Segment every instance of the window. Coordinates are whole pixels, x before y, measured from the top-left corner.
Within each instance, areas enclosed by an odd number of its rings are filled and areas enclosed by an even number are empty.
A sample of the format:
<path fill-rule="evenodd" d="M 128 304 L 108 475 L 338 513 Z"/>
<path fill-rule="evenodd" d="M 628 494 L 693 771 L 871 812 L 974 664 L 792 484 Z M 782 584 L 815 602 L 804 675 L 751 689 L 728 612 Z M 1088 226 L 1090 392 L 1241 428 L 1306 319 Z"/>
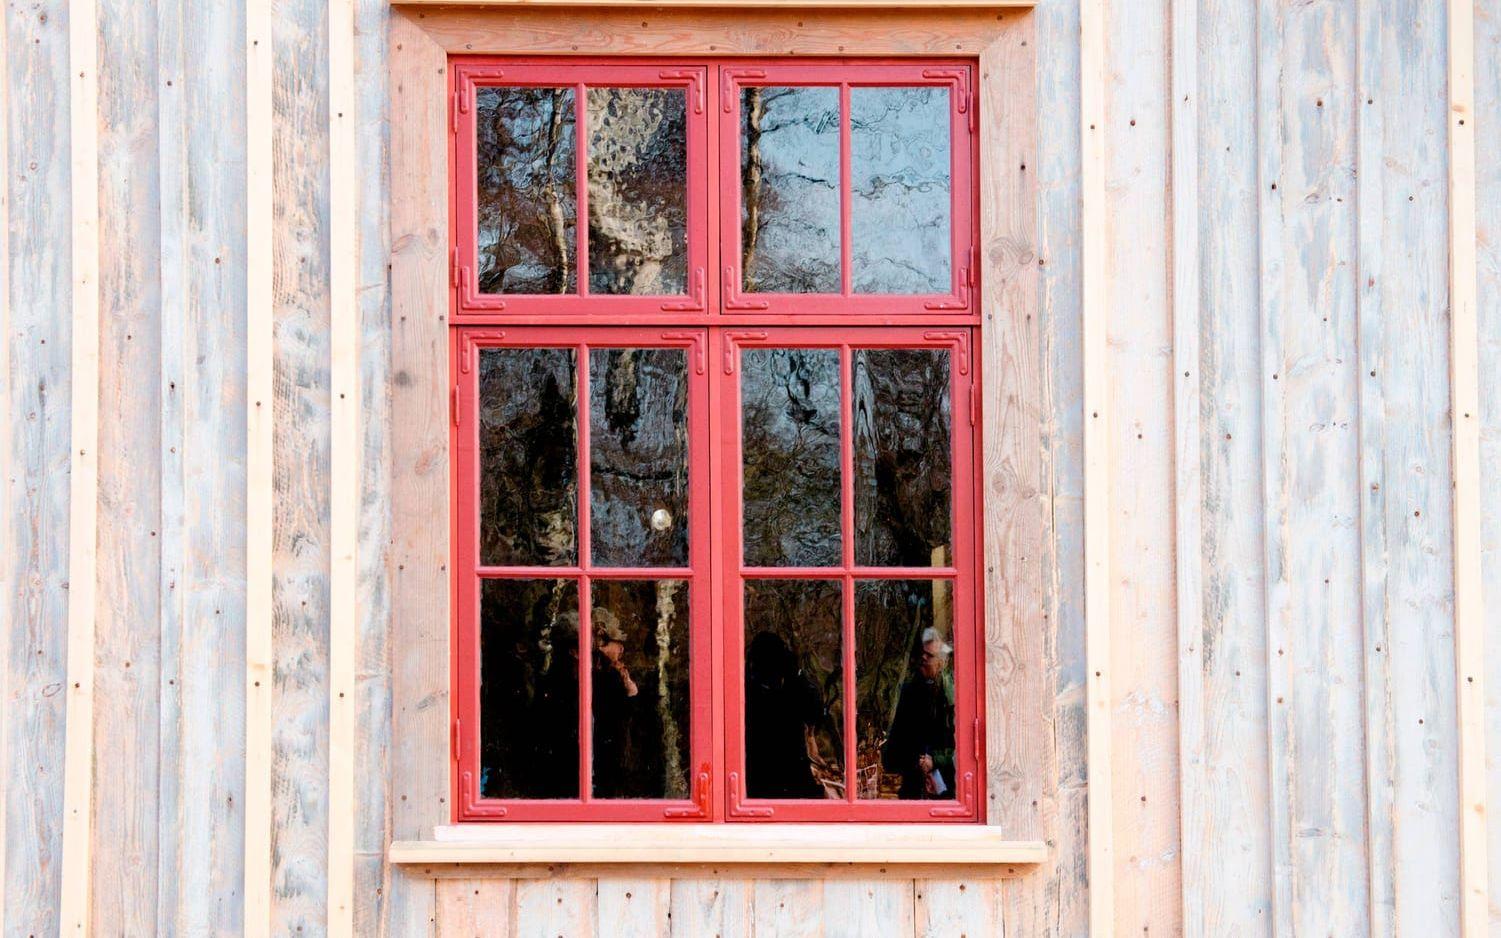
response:
<path fill-rule="evenodd" d="M 458 59 L 452 60 L 452 284 L 455 817 L 459 820 L 979 820 L 982 712 L 977 447 L 973 70 L 967 63 Z"/>

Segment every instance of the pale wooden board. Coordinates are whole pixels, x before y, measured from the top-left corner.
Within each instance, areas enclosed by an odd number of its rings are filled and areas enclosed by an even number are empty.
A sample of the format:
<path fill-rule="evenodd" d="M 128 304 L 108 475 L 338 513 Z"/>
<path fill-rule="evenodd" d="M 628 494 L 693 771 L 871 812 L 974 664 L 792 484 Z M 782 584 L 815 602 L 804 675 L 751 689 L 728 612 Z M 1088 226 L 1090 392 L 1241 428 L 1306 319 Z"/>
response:
<path fill-rule="evenodd" d="M 915 905 L 914 934 L 922 938 L 987 938 L 1001 933 L 1002 925 L 999 915 L 998 882 L 986 879 L 947 879 L 943 880 L 917 880 L 914 885 Z"/>
<path fill-rule="evenodd" d="M 276 809 L 273 789 L 278 783 L 273 748 L 276 744 L 276 641 L 278 636 L 276 536 L 282 509 L 277 505 L 276 474 L 277 371 L 275 280 L 277 276 L 275 184 L 277 173 L 275 127 L 276 21 L 272 0 L 245 0 L 245 58 L 244 71 L 247 150 L 245 159 L 246 299 L 246 475 L 245 492 L 246 558 L 245 677 L 244 929 L 248 938 L 270 935 L 272 928 Z"/>
<path fill-rule="evenodd" d="M 517 938 L 555 938 L 559 936 L 593 936 L 600 924 L 597 915 L 596 881 L 589 879 L 537 879 L 517 882 L 515 886 L 513 935 Z"/>
<path fill-rule="evenodd" d="M 1432 758 L 1431 753 L 1456 751 L 1455 646 L 1452 630 L 1452 524 L 1449 409 L 1446 91 L 1445 4 L 1440 0 L 1403 0 L 1361 7 L 1358 25 L 1357 149 L 1358 271 L 1358 397 L 1360 472 L 1357 479 L 1363 583 L 1367 817 L 1371 928 L 1377 934 L 1457 934 L 1459 927 L 1457 760 Z M 1435 29 L 1414 29 L 1412 24 L 1432 22 Z"/>
<path fill-rule="evenodd" d="M 158 931 L 160 667 L 162 470 L 160 382 L 147 378 L 161 371 L 160 195 L 158 189 L 157 24 L 152 5 L 126 0 L 101 0 L 99 7 L 99 155 L 101 342 L 99 460 L 99 592 L 95 656 L 94 761 L 97 784 L 93 825 L 92 920 L 100 932 L 150 934 Z"/>
<path fill-rule="evenodd" d="M 752 886 L 752 933 L 759 938 L 817 938 L 826 934 L 823 913 L 823 891 L 825 882 L 815 879 L 764 878 L 755 880 Z"/>
<path fill-rule="evenodd" d="M 600 932 L 623 938 L 654 938 L 670 934 L 670 919 L 672 880 L 660 877 L 611 877 L 601 877 L 597 882 L 598 919 Z"/>
<path fill-rule="evenodd" d="M 282 0 L 275 5 L 272 26 L 273 176 L 271 182 L 275 383 L 273 389 L 273 675 L 271 759 L 272 846 L 270 924 L 272 935 L 322 933 L 328 926 L 329 817 L 333 807 L 329 782 L 329 711 L 330 573 L 331 426 L 330 213 L 328 22 L 325 0 Z M 339 341 L 348 341 L 342 321 Z"/>
<path fill-rule="evenodd" d="M 1180 439 L 1179 458 L 1197 461 L 1200 474 L 1200 542 L 1180 544 L 1179 563 L 1200 563 L 1199 621 L 1180 607 L 1180 686 L 1185 770 L 1182 795 L 1185 934 L 1253 934 L 1266 931 L 1271 908 L 1271 863 L 1268 803 L 1266 655 L 1262 541 L 1261 436 L 1258 298 L 1255 10 L 1238 0 L 1215 0 L 1200 7 L 1196 88 L 1183 91 L 1197 96 L 1197 213 L 1199 234 L 1186 261 L 1199 265 L 1197 294 L 1175 299 L 1193 306 L 1195 323 L 1175 326 L 1181 337 L 1189 327 L 1199 330 L 1197 360 L 1179 354 L 1174 380 L 1197 386 L 1198 434 L 1192 443 Z M 1179 421 L 1194 419 L 1182 411 L 1196 404 L 1190 397 L 1175 405 Z M 1196 747 L 1190 744 L 1189 725 L 1196 718 L 1201 726 Z M 1189 668 L 1198 668 L 1198 698 L 1183 689 L 1193 685 Z M 1189 770 L 1190 760 L 1199 761 L 1197 781 Z M 1175 187 L 1173 199 L 1188 198 Z"/>
<path fill-rule="evenodd" d="M 357 190 L 360 173 L 335 171 L 335 167 L 358 166 L 355 46 L 355 0 L 327 0 L 328 99 L 326 109 L 327 129 L 329 281 L 329 540 L 328 698 L 327 933 L 337 938 L 354 934 L 355 896 L 355 813 L 359 808 L 355 778 L 356 663 L 361 600 L 359 542 L 362 489 L 361 459 L 363 448 L 360 367 L 361 323 L 357 287 L 361 245 Z"/>
<path fill-rule="evenodd" d="M 70 0 L 68 5 L 69 55 L 71 302 L 69 548 L 63 830 L 60 912 L 62 929 L 70 933 L 90 935 L 92 919 L 93 827 L 95 767 L 94 734 L 98 578 L 100 293 L 99 220 L 99 56 L 97 0 Z"/>
<path fill-rule="evenodd" d="M 1168 156 L 1170 91 L 1166 71 L 1152 66 L 1169 56 L 1168 3 L 1109 4 L 1102 67 L 1111 77 L 1104 106 L 1105 196 L 1101 220 L 1106 240 L 1102 273 L 1107 283 L 1106 356 L 1085 366 L 1104 369 L 1101 385 L 1110 400 L 1105 432 L 1109 567 L 1110 682 L 1115 892 L 1114 925 L 1118 934 L 1175 933 L 1181 928 L 1178 790 L 1175 576 L 1174 486 L 1173 461 L 1171 254 Z"/>
<path fill-rule="evenodd" d="M 746 938 L 752 934 L 752 886 L 748 881 L 725 878 L 679 878 L 672 880 L 670 904 L 671 935 L 686 938 Z"/>
<path fill-rule="evenodd" d="M 171 267 L 183 303 L 178 372 L 164 377 L 180 396 L 182 500 L 181 570 L 176 582 L 183 626 L 178 649 L 177 687 L 180 697 L 176 760 L 166 764 L 177 777 L 177 849 L 170 870 L 176 905 L 162 914 L 168 930 L 181 934 L 239 934 L 245 930 L 246 705 L 247 425 L 247 233 L 246 216 L 247 100 L 245 15 L 238 6 L 210 5 L 181 11 L 182 70 L 172 81 L 182 92 L 182 120 L 172 129 L 180 149 L 183 240 L 177 263 Z"/>
<path fill-rule="evenodd" d="M 1080 4 L 1081 284 L 1083 407 L 1086 667 L 1089 903 L 1090 933 L 1110 935 L 1116 906 L 1112 760 L 1113 682 L 1109 464 L 1110 408 L 1108 328 L 1110 299 L 1107 274 L 1106 183 L 1106 29 L 1104 0 L 1081 0 Z"/>
<path fill-rule="evenodd" d="M 478 879 L 439 880 L 436 884 L 436 933 L 447 938 L 508 938 L 512 933 L 512 918 L 515 884 L 508 880 Z"/>
<path fill-rule="evenodd" d="M 913 881 L 885 879 L 862 880 L 858 879 L 840 879 L 823 883 L 823 916 L 824 934 L 830 938 L 861 938 L 873 935 L 910 935 L 915 933 L 915 890 Z"/>
<path fill-rule="evenodd" d="M 157 774 L 156 934 L 172 932 L 180 899 L 177 865 L 183 841 L 180 774 L 175 768 L 181 760 L 183 597 L 180 581 L 184 567 L 184 395 L 180 381 L 184 371 L 185 331 L 187 326 L 186 249 L 188 234 L 185 121 L 183 76 L 185 71 L 184 0 L 158 0 L 156 7 L 156 53 L 158 234 L 159 366 L 157 375 L 159 471 L 160 483 L 157 606 L 159 616 Z"/>
<path fill-rule="evenodd" d="M 376 934 L 384 917 L 384 857 L 387 835 L 391 737 L 390 588 L 387 564 L 391 532 L 390 373 L 390 322 L 387 85 L 387 5 L 384 0 L 359 0 L 356 8 L 355 45 L 359 230 L 358 296 L 361 333 L 360 360 L 360 410 L 363 417 L 359 533 L 359 613 L 356 667 L 354 844 L 355 848 L 355 934 Z"/>
<path fill-rule="evenodd" d="M 1270 774 L 1274 894 L 1272 926 L 1280 932 L 1359 934 L 1369 927 L 1360 589 L 1358 450 L 1354 178 L 1356 83 L 1354 45 L 1331 37 L 1351 37 L 1355 26 L 1354 7 L 1285 5 L 1263 1 L 1258 8 L 1258 94 L 1261 287 L 1261 387 L 1263 410 Z"/>
<path fill-rule="evenodd" d="M 9 558 L 4 620 L 9 639 L 4 700 L 6 801 L 5 879 L 0 897 L 5 929 L 33 935 L 58 932 L 62 819 L 66 633 L 68 586 L 68 503 L 70 348 L 69 344 L 70 260 L 68 31 L 65 0 L 51 0 L 28 9 L 5 9 L 8 250 L 5 312 L 9 346 L 11 436 L 3 442 L 10 453 L 4 484 L 8 508 L 3 551 Z"/>
<path fill-rule="evenodd" d="M 1501 619 L 1494 610 L 1501 601 L 1501 492 L 1493 481 L 1501 478 L 1501 147 L 1476 146 L 1477 295 L 1478 367 L 1481 429 L 1479 451 L 1481 480 L 1491 480 L 1481 486 L 1479 506 L 1482 593 L 1489 611 L 1485 619 L 1485 740 L 1488 763 L 1486 777 L 1486 803 L 1492 808 L 1487 825 L 1487 864 L 1492 881 L 1501 869 L 1501 819 L 1495 816 L 1494 805 L 1501 805 L 1501 762 L 1493 755 L 1501 752 L 1501 660 Z M 1476 6 L 1475 31 L 1475 117 L 1479 134 L 1491 134 L 1501 125 L 1501 33 L 1501 2 L 1485 0 Z M 1501 884 L 1489 884 L 1489 928 L 1501 931 Z"/>
<path fill-rule="evenodd" d="M 10 300 L 11 296 L 9 162 L 10 142 L 9 103 L 10 77 L 8 52 L 10 37 L 4 14 L 0 12 L 0 596 L 16 596 L 20 591 L 14 572 L 17 565 L 7 551 L 12 524 L 14 497 L 12 486 L 15 477 L 13 444 L 11 330 Z M 3 908 L 8 880 L 6 875 L 8 800 L 9 784 L 6 771 L 0 771 L 0 908 Z M 0 629 L 0 705 L 9 706 L 11 679 L 9 671 L 12 644 L 11 628 Z M 0 769 L 8 769 L 10 721 L 0 715 Z M 0 928 L 4 927 L 5 914 L 0 910 Z"/>
<path fill-rule="evenodd" d="M 429 299 L 447 294 L 445 57 L 417 26 L 400 14 L 392 16 L 388 45 L 406 54 L 392 55 L 389 82 L 392 113 L 401 114 L 405 132 L 393 135 L 391 146 L 391 360 L 390 419 L 392 541 L 388 562 L 391 593 L 391 838 L 422 836 L 449 817 L 449 760 L 432 755 L 447 752 L 449 732 L 448 617 L 448 384 L 446 300 L 435 310 Z M 387 878 L 387 929 L 393 934 L 419 935 L 432 919 L 432 893 L 416 877 L 392 870 Z"/>

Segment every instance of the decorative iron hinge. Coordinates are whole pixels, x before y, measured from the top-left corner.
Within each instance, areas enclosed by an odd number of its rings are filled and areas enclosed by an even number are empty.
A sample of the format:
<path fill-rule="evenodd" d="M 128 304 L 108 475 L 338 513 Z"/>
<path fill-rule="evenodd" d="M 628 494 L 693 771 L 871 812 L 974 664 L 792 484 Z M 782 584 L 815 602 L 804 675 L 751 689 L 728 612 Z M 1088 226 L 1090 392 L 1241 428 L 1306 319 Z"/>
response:
<path fill-rule="evenodd" d="M 452 721 L 451 734 L 452 758 L 456 763 L 461 761 L 461 743 L 460 720 L 456 718 Z"/>
<path fill-rule="evenodd" d="M 455 288 L 459 286 L 459 272 L 460 268 L 459 253 L 459 247 L 453 246 L 450 252 L 450 285 Z"/>
<path fill-rule="evenodd" d="M 457 427 L 460 423 L 460 391 L 458 385 L 454 385 L 451 390 L 451 407 L 453 423 Z"/>

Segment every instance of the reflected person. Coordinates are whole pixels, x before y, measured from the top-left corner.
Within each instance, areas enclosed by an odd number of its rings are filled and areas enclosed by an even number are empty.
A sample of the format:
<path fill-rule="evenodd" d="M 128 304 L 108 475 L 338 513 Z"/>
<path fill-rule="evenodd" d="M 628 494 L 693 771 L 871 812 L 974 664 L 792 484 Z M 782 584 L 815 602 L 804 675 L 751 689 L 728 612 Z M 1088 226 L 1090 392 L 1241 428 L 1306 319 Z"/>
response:
<path fill-rule="evenodd" d="M 626 757 L 639 689 L 625 662 L 627 637 L 613 611 L 595 606 L 591 615 L 594 640 L 591 680 L 593 727 L 593 790 L 596 797 L 605 798 L 631 797 L 634 793 L 628 790 Z"/>
<path fill-rule="evenodd" d="M 952 649 L 936 629 L 929 627 L 922 632 L 917 672 L 903 685 L 888 737 L 883 749 L 883 768 L 888 772 L 901 774 L 899 794 L 900 799 L 953 799 L 955 735 L 954 692 L 949 666 Z"/>
<path fill-rule="evenodd" d="M 748 651 L 746 669 L 746 723 L 747 795 L 752 798 L 823 798 L 825 793 L 814 777 L 809 752 L 808 731 L 826 717 L 820 691 L 798 667 L 795 654 L 778 634 L 764 630 L 753 638 Z"/>

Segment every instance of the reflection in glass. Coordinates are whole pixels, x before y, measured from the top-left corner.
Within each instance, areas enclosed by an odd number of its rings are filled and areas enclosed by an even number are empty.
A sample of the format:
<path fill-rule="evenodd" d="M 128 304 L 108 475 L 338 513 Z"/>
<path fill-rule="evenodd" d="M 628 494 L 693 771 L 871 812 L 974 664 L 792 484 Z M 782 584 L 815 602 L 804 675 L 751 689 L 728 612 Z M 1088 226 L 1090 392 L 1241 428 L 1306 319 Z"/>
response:
<path fill-rule="evenodd" d="M 689 589 L 684 581 L 593 581 L 591 624 L 594 650 L 591 677 L 592 747 L 592 791 L 598 799 L 628 798 L 683 799 L 690 798 Z"/>
<path fill-rule="evenodd" d="M 531 799 L 577 798 L 579 773 L 578 732 L 579 679 L 578 662 L 578 589 L 573 580 L 488 579 L 481 581 L 480 639 L 480 792 L 486 798 Z"/>
<path fill-rule="evenodd" d="M 688 562 L 688 396 L 686 352 L 679 348 L 590 349 L 591 547 L 595 566 L 686 566 Z"/>
<path fill-rule="evenodd" d="M 844 798 L 843 745 L 841 586 L 836 580 L 754 580 L 745 582 L 744 636 L 746 641 L 745 740 L 747 796 L 753 798 Z"/>
<path fill-rule="evenodd" d="M 680 88 L 591 88 L 587 90 L 588 116 L 588 186 L 589 290 L 597 294 L 682 294 L 686 293 L 687 169 L 686 93 Z"/>
<path fill-rule="evenodd" d="M 955 799 L 955 726 L 951 584 L 941 580 L 911 580 L 907 581 L 856 581 L 855 603 L 857 766 L 857 796 L 862 799 Z"/>
<path fill-rule="evenodd" d="M 742 353 L 741 405 L 742 411 L 744 564 L 748 566 L 829 566 L 841 563 L 840 439 L 840 378 L 838 349 L 745 349 Z"/>
<path fill-rule="evenodd" d="M 950 545 L 952 484 L 949 352 L 937 349 L 863 349 L 854 351 L 852 381 L 856 564 L 874 566 L 948 566 L 952 561 Z"/>
<path fill-rule="evenodd" d="M 852 288 L 856 293 L 947 294 L 951 289 L 951 236 L 949 91 L 947 87 L 858 88 L 851 88 L 851 164 Z"/>
<path fill-rule="evenodd" d="M 576 286 L 575 241 L 576 196 L 574 91 L 568 88 L 480 87 L 476 96 L 477 234 L 477 275 L 479 292 L 497 294 L 553 294 L 573 292 Z"/>
<path fill-rule="evenodd" d="M 741 212 L 742 287 L 746 292 L 837 293 L 840 289 L 840 213 L 839 88 L 829 87 L 746 87 L 741 92 Z"/>
<path fill-rule="evenodd" d="M 479 369 L 480 561 L 486 565 L 570 565 L 576 562 L 576 511 L 575 350 L 566 348 L 509 348 L 481 350 Z"/>

